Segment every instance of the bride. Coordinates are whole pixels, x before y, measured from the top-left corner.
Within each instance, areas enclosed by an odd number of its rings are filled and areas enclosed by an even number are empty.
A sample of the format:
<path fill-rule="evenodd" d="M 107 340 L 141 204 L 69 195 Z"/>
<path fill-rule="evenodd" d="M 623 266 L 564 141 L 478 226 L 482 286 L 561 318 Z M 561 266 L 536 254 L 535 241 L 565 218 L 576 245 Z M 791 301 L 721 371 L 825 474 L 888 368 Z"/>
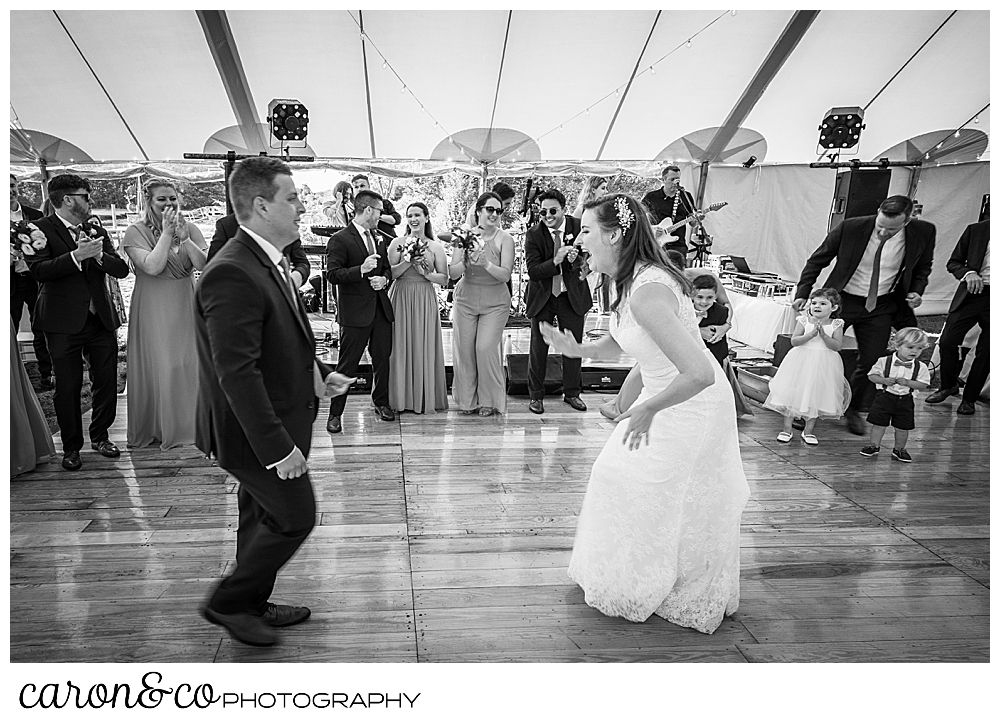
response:
<path fill-rule="evenodd" d="M 691 284 L 663 255 L 639 202 L 625 194 L 611 194 L 585 204 L 579 235 L 594 271 L 608 274 L 616 283 L 617 299 L 611 308 L 610 335 L 594 343 L 579 344 L 570 334 L 543 325 L 543 336 L 556 352 L 572 357 L 615 358 L 623 352 L 637 359 L 645 386 L 633 407 L 616 419 L 616 427 L 594 465 L 582 507 L 568 573 L 583 588 L 587 604 L 606 614 L 640 622 L 655 614 L 675 624 L 711 634 L 737 608 L 739 596 L 739 518 L 749 495 L 739 450 L 733 393 L 725 376 L 701 340 L 690 294 Z"/>

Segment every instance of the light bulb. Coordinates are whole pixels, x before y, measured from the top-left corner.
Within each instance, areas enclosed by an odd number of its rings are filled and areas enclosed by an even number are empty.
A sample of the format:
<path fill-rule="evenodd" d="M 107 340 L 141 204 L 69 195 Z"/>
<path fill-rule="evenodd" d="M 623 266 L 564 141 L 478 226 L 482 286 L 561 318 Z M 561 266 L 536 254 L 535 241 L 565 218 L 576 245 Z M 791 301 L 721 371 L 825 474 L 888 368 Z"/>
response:
<path fill-rule="evenodd" d="M 734 17 L 737 15 L 737 10 L 731 10 L 730 12 L 731 16 L 735 16 Z"/>
<path fill-rule="evenodd" d="M 689 38 L 686 42 L 686 47 L 689 48 L 692 46 L 692 42 Z"/>
<path fill-rule="evenodd" d="M 387 61 L 384 61 L 382 65 L 382 68 L 385 69 L 388 67 Z"/>
<path fill-rule="evenodd" d="M 404 84 L 401 88 L 401 93 L 405 93 L 407 90 L 407 88 Z"/>
<path fill-rule="evenodd" d="M 978 115 L 974 118 L 974 123 L 977 124 L 981 123 L 980 122 L 980 119 Z"/>
<path fill-rule="evenodd" d="M 960 136 L 960 130 L 956 130 L 954 137 L 957 138 L 961 137 Z"/>
<path fill-rule="evenodd" d="M 649 71 L 650 69 L 651 74 L 655 75 L 655 68 L 652 66 L 650 66 Z"/>

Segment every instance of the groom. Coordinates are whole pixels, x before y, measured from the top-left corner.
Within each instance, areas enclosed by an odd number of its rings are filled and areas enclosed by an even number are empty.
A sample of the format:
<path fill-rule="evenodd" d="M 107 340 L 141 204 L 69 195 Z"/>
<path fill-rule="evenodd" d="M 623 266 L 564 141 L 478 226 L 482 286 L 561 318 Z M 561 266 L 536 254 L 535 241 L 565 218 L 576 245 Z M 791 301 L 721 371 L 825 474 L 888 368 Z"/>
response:
<path fill-rule="evenodd" d="M 197 447 L 207 454 L 215 453 L 219 465 L 238 480 L 239 529 L 237 534 L 236 569 L 221 581 L 201 611 L 206 619 L 227 629 L 233 638 L 249 645 L 268 646 L 278 641 L 274 628 L 300 624 L 310 616 L 309 608 L 275 604 L 269 601 L 277 573 L 302 544 L 315 524 L 315 501 L 307 465 L 313 423 L 317 415 L 319 379 L 326 379 L 327 390 L 341 392 L 351 383 L 315 359 L 315 342 L 304 310 L 292 284 L 284 248 L 299 237 L 299 218 L 303 212 L 288 165 L 275 158 L 251 157 L 238 163 L 228 182 L 240 229 L 204 269 L 196 294 L 196 318 L 201 390 L 197 419 Z"/>

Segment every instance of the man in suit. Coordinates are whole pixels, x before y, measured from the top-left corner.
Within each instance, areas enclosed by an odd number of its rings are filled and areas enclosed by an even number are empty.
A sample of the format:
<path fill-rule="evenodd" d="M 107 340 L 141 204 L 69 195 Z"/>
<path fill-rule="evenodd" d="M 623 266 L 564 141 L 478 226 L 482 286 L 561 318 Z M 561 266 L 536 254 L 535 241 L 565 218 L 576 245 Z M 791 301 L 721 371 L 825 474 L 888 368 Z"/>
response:
<path fill-rule="evenodd" d="M 401 216 L 394 208 L 390 200 L 383 198 L 382 205 L 381 214 L 376 228 L 383 240 L 389 243 L 396 237 L 395 226 L 401 222 Z M 355 193 L 365 190 L 370 190 L 370 183 L 368 177 L 363 174 L 358 174 L 352 178 L 351 184 Z"/>
<path fill-rule="evenodd" d="M 34 323 L 35 315 L 35 305 L 38 294 L 38 284 L 31 276 L 23 253 L 19 253 L 17 258 L 11 257 L 11 315 L 15 330 L 19 327 L 25 306 L 27 306 L 30 320 Z M 36 209 L 20 204 L 18 194 L 19 188 L 17 178 L 11 173 L 10 178 L 10 218 L 12 235 L 15 228 L 41 219 L 44 215 Z M 52 389 L 52 362 L 45 342 L 44 333 L 33 327 L 33 345 L 40 377 L 39 386 L 43 389 Z"/>
<path fill-rule="evenodd" d="M 298 624 L 310 617 L 310 609 L 270 603 L 277 573 L 307 537 L 315 522 L 315 500 L 307 466 L 313 423 L 318 412 L 317 388 L 325 378 L 327 387 L 350 384 L 315 359 L 315 343 L 305 312 L 293 287 L 283 250 L 298 237 L 298 221 L 304 209 L 298 198 L 289 166 L 276 158 L 252 157 L 238 163 L 228 181 L 240 228 L 202 273 L 196 293 L 196 324 L 201 390 L 197 411 L 196 444 L 206 454 L 215 454 L 218 464 L 238 480 L 239 521 L 235 569 L 220 582 L 201 611 L 206 620 L 226 628 L 234 639 L 251 645 L 268 646 L 278 641 L 273 628 Z"/>
<path fill-rule="evenodd" d="M 850 432 L 859 435 L 865 434 L 865 424 L 858 412 L 871 385 L 866 375 L 878 358 L 885 354 L 892 326 L 916 326 L 913 310 L 919 306 L 931 272 L 936 234 L 934 224 L 911 218 L 913 202 L 905 196 L 891 196 L 881 203 L 877 215 L 847 218 L 829 233 L 821 245 L 806 262 L 797 285 L 793 307 L 797 312 L 803 309 L 820 272 L 832 261 L 837 260 L 824 285 L 839 291 L 843 302 L 839 313 L 846 327 L 854 327 L 858 348 L 858 360 L 851 378 L 852 400 L 845 414 Z"/>
<path fill-rule="evenodd" d="M 302 247 L 301 241 L 298 237 L 293 243 L 285 247 L 283 253 L 288 260 L 291 268 L 292 279 L 296 289 L 302 286 L 309 277 L 310 265 L 308 258 Z M 235 213 L 222 217 L 217 221 L 215 231 L 208 252 L 207 257 L 210 261 L 228 241 L 236 236 L 239 226 Z"/>
<path fill-rule="evenodd" d="M 952 301 L 942 334 L 939 341 L 941 382 L 939 391 L 927 396 L 926 402 L 932 404 L 943 402 L 950 396 L 958 393 L 959 359 L 958 347 L 973 326 L 979 323 L 981 332 L 976 348 L 974 360 L 957 411 L 962 416 L 975 414 L 975 404 L 989 374 L 990 240 L 989 219 L 967 226 L 947 263 L 947 270 L 961 282 Z"/>
<path fill-rule="evenodd" d="M 31 276 L 41 285 L 35 308 L 34 328 L 44 332 L 55 375 L 55 409 L 63 447 L 63 467 L 69 471 L 81 468 L 80 451 L 83 445 L 81 398 L 83 378 L 83 355 L 87 356 L 92 387 L 92 419 L 89 430 L 92 448 L 105 457 L 116 458 L 121 452 L 109 439 L 108 430 L 116 418 L 118 342 L 115 330 L 121 323 L 112 312 L 106 289 L 106 275 L 121 279 L 129 274 L 129 266 L 116 252 L 108 234 L 103 228 L 85 222 L 90 216 L 90 183 L 77 175 L 64 174 L 52 178 L 48 185 L 48 195 L 55 213 L 35 222 L 35 226 L 45 234 L 46 244 L 28 259 Z"/>
<path fill-rule="evenodd" d="M 650 214 L 652 226 L 658 225 L 664 218 L 671 217 L 671 223 L 678 223 L 696 211 L 692 195 L 680 186 L 680 168 L 675 165 L 666 165 L 661 172 L 662 187 L 649 192 L 642 198 L 642 204 Z M 687 256 L 688 250 L 686 242 L 687 226 L 682 226 L 671 235 L 658 240 L 665 250 L 674 249 Z"/>
<path fill-rule="evenodd" d="M 366 346 L 372 363 L 373 375 L 372 401 L 380 419 L 391 422 L 396 418 L 389 404 L 388 388 L 389 360 L 392 349 L 394 312 L 387 292 L 392 276 L 385 240 L 373 233 L 382 214 L 383 198 L 369 189 L 357 192 L 354 201 L 354 219 L 349 225 L 332 236 L 327 244 L 329 280 L 337 286 L 340 333 L 337 371 L 348 377 L 354 377 Z M 327 429 L 331 433 L 342 432 L 342 415 L 347 399 L 346 393 L 331 400 Z"/>
<path fill-rule="evenodd" d="M 538 414 L 544 413 L 544 383 L 549 346 L 542 337 L 540 326 L 543 322 L 551 325 L 556 317 L 561 331 L 570 330 L 578 342 L 582 342 L 585 318 L 592 305 L 592 295 L 588 282 L 580 277 L 577 261 L 580 249 L 573 243 L 580 231 L 580 221 L 565 214 L 565 197 L 558 189 L 552 189 L 538 195 L 542 220 L 528 231 L 525 242 L 525 256 L 529 279 L 526 300 L 526 314 L 531 320 L 528 384 L 530 398 L 529 411 Z M 564 402 L 579 411 L 585 411 L 587 407 L 580 397 L 581 385 L 581 359 L 562 356 Z"/>

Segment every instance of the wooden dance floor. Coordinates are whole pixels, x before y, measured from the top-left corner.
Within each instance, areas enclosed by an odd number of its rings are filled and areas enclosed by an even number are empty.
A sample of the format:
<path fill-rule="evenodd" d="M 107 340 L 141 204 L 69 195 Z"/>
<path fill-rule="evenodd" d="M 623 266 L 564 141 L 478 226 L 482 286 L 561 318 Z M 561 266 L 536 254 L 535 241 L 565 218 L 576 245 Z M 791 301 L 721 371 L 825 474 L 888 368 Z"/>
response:
<path fill-rule="evenodd" d="M 710 637 L 654 618 L 640 625 L 606 617 L 585 605 L 582 592 L 565 576 L 578 514 L 592 464 L 612 428 L 596 409 L 610 394 L 584 394 L 588 412 L 577 413 L 550 395 L 544 417 L 527 412 L 527 398 L 512 398 L 506 416 L 482 419 L 449 412 L 430 416 L 402 415 L 394 423 L 378 422 L 365 396 L 350 397 L 341 436 L 325 434 L 326 403 L 316 421 L 310 467 L 318 502 L 317 528 L 280 575 L 273 600 L 312 607 L 311 621 L 282 631 L 282 644 L 269 650 L 245 647 L 199 617 L 198 608 L 212 584 L 233 564 L 236 519 L 236 482 L 193 449 L 133 451 L 112 462 L 85 448 L 80 472 L 64 472 L 57 458 L 10 483 L 11 662 L 289 662 L 658 661 L 765 662 L 778 661 L 989 661 L 989 407 L 980 405 L 974 418 L 956 416 L 956 402 L 932 407 L 918 401 L 918 425 L 909 445 L 914 464 L 858 456 L 862 439 L 831 423 L 818 425 L 819 447 L 774 442 L 781 419 L 767 410 L 740 421 L 741 448 L 752 495 L 742 519 L 742 604 Z M 112 441 L 125 446 L 125 398 L 121 399 Z"/>

